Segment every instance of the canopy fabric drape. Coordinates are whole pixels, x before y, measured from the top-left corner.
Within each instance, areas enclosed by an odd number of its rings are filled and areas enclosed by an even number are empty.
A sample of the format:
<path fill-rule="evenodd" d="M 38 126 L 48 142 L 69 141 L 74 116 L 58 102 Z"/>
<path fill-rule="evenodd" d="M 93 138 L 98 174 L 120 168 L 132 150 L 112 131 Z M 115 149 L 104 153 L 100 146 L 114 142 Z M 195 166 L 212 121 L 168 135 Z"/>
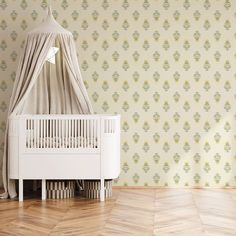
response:
<path fill-rule="evenodd" d="M 54 19 L 50 10 L 47 18 L 40 26 L 29 33 L 26 42 L 23 54 L 20 59 L 12 94 L 9 105 L 8 116 L 23 114 L 88 114 L 93 113 L 92 107 L 85 87 L 81 75 L 72 34 L 59 25 Z M 2 167 L 4 191 L 0 196 L 2 198 L 7 198 L 9 195 L 12 199 L 17 196 L 15 186 L 15 181 L 9 179 L 8 171 L 10 163 L 8 161 L 8 121 L 7 121 L 5 137 L 5 144 L 3 158 L 3 163 Z M 58 47 L 59 51 L 56 55 L 56 61 L 55 65 L 45 61 L 49 51 L 52 46 Z"/>

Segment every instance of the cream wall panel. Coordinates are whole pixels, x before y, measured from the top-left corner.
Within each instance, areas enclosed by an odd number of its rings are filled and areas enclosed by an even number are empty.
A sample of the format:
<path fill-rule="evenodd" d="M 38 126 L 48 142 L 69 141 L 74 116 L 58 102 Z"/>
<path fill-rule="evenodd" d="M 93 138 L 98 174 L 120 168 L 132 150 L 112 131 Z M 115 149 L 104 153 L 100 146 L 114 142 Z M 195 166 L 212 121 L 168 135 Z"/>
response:
<path fill-rule="evenodd" d="M 52 0 L 54 13 L 58 21 L 74 34 L 82 72 L 95 111 L 99 113 L 120 113 L 122 117 L 122 138 L 121 142 L 122 172 L 116 185 L 181 187 L 186 186 L 205 186 L 216 187 L 236 185 L 236 122 L 235 89 L 236 85 L 235 46 L 236 31 L 235 30 L 236 2 L 232 0 L 125 0 Z M 7 110 L 17 64 L 27 31 L 33 29 L 45 17 L 46 1 L 26 0 L 0 0 L 0 149 L 2 154 Z"/>

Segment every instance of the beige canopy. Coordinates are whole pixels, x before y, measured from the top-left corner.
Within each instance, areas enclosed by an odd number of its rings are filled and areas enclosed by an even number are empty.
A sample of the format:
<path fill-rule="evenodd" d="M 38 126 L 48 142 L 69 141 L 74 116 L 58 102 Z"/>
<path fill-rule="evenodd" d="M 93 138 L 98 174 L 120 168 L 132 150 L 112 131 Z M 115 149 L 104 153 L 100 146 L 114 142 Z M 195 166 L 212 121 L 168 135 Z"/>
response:
<path fill-rule="evenodd" d="M 66 30 L 56 22 L 52 15 L 51 9 L 49 7 L 47 19 L 35 29 L 28 34 L 23 54 L 20 60 L 15 79 L 14 86 L 9 106 L 8 116 L 23 114 L 87 114 L 92 113 L 92 107 L 84 85 L 80 71 L 76 53 L 76 49 L 74 43 L 72 33 Z M 6 198 L 9 196 L 12 198 L 16 197 L 15 181 L 9 179 L 8 172 L 9 167 L 8 156 L 8 122 L 7 122 L 5 138 L 5 146 L 4 150 L 2 171 L 3 175 L 4 193 L 0 195 L 1 198 Z M 50 63 L 54 61 L 54 53 L 55 55 L 55 64 Z"/>

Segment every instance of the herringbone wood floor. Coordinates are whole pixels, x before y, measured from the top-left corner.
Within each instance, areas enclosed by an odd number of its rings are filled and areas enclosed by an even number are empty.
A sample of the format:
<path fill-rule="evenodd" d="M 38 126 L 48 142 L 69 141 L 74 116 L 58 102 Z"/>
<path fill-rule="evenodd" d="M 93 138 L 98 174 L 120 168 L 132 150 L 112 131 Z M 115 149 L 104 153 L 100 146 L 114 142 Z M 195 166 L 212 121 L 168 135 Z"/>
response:
<path fill-rule="evenodd" d="M 150 235 L 165 236 L 169 235 L 182 236 L 236 236 L 236 190 L 208 189 L 130 189 L 123 188 L 114 190 L 113 198 L 103 203 L 96 200 L 88 200 L 80 198 L 76 198 L 68 200 L 48 200 L 44 202 L 38 199 L 25 200 L 22 204 L 15 200 L 0 200 L 0 235 L 34 236 L 53 235 L 51 236 L 70 235 L 82 235 L 86 236 L 101 235 L 134 235 L 141 236 Z"/>

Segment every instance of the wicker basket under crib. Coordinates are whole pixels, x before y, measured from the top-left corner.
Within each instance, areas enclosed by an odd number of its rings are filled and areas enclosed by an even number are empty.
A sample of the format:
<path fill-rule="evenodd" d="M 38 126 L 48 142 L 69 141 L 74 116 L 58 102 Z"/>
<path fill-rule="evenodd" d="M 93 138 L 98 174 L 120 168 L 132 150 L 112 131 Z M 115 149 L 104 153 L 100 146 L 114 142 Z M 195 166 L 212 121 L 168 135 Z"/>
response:
<path fill-rule="evenodd" d="M 75 196 L 75 192 L 76 182 L 73 180 L 47 180 L 46 186 L 47 196 L 48 199 L 62 199 L 71 198 Z"/>
<path fill-rule="evenodd" d="M 84 189 L 83 193 L 84 197 L 91 199 L 98 199 L 100 198 L 100 194 L 101 184 L 100 180 L 85 180 L 84 183 Z M 105 187 L 105 198 L 109 198 L 112 197 L 112 180 L 109 179 L 104 181 Z"/>

